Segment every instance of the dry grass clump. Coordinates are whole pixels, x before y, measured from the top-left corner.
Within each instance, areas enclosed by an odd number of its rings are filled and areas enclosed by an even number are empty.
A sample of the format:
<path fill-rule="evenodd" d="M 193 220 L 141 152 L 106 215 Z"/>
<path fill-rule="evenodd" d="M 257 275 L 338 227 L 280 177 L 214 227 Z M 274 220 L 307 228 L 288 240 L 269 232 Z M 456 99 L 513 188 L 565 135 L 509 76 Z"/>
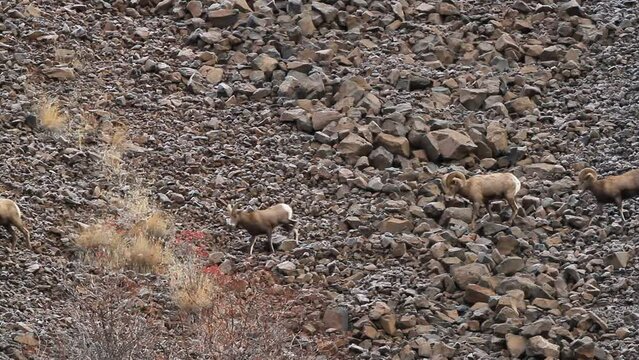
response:
<path fill-rule="evenodd" d="M 111 196 L 110 201 L 117 208 L 119 214 L 117 218 L 91 226 L 81 232 L 75 243 L 87 251 L 88 259 L 113 268 L 130 268 L 140 272 L 163 272 L 167 266 L 173 262 L 173 254 L 171 250 L 165 247 L 165 240 L 171 237 L 173 229 L 171 216 L 161 211 L 154 210 L 149 200 L 148 191 L 138 186 L 132 188 L 123 196 Z"/>
<path fill-rule="evenodd" d="M 81 116 L 77 117 L 77 127 L 75 130 L 75 136 L 77 140 L 79 149 L 82 150 L 86 141 L 88 136 L 95 134 L 98 127 L 98 122 L 94 114 L 90 112 L 83 111 Z"/>
<path fill-rule="evenodd" d="M 114 269 L 126 267 L 141 272 L 160 272 L 163 266 L 171 261 L 171 252 L 163 247 L 163 245 L 157 240 L 148 238 L 144 235 L 132 236 L 125 231 L 119 231 L 113 226 L 103 224 L 99 224 L 90 227 L 83 231 L 76 240 L 76 244 L 87 251 L 86 254 L 89 260 L 102 264 Z"/>
<path fill-rule="evenodd" d="M 131 187 L 122 197 L 118 196 L 111 196 L 110 201 L 120 209 L 119 221 L 126 224 L 135 224 L 146 219 L 154 210 L 149 200 L 150 198 L 150 191 L 141 186 L 136 186 Z"/>
<path fill-rule="evenodd" d="M 169 215 L 162 211 L 154 211 L 150 216 L 142 220 L 138 220 L 131 228 L 129 232 L 131 236 L 143 236 L 156 241 L 164 242 L 172 237 L 174 230 L 172 226 L 173 222 Z"/>
<path fill-rule="evenodd" d="M 61 48 L 56 48 L 54 51 L 54 58 L 57 62 L 62 63 L 69 63 L 74 60 L 76 56 L 76 52 L 73 50 Z"/>
<path fill-rule="evenodd" d="M 127 262 L 130 267 L 141 272 L 147 272 L 159 269 L 170 257 L 161 244 L 155 240 L 142 236 L 138 236 L 133 239 L 128 251 Z"/>
<path fill-rule="evenodd" d="M 104 223 L 90 226 L 82 231 L 75 241 L 78 246 L 86 250 L 85 256 L 89 259 L 111 268 L 119 268 L 127 263 L 127 246 L 126 241 L 122 235 L 113 226 Z"/>
<path fill-rule="evenodd" d="M 55 100 L 45 98 L 41 102 L 39 109 L 39 117 L 41 125 L 45 128 L 51 130 L 59 130 L 66 126 L 68 119 L 66 115 L 62 112 L 60 107 Z"/>
<path fill-rule="evenodd" d="M 124 162 L 122 158 L 122 154 L 110 148 L 106 148 L 103 152 L 102 157 L 102 162 L 106 170 L 112 175 L 117 176 L 122 175 L 123 172 Z"/>
<path fill-rule="evenodd" d="M 128 138 L 127 136 L 128 130 L 125 126 L 119 126 L 114 129 L 113 133 L 108 141 L 109 146 L 116 150 L 123 153 L 126 149 Z"/>
<path fill-rule="evenodd" d="M 79 237 L 76 240 L 76 244 L 81 247 L 87 249 L 95 249 L 112 247 L 122 241 L 121 235 L 116 232 L 114 227 L 104 224 L 97 224 L 88 227 L 81 232 Z"/>
<path fill-rule="evenodd" d="M 161 211 L 154 211 L 151 215 L 144 223 L 144 228 L 146 236 L 152 239 L 166 239 L 171 235 L 170 227 L 168 215 Z"/>
<path fill-rule="evenodd" d="M 213 303 L 213 295 L 216 290 L 216 287 L 212 277 L 203 271 L 200 265 L 193 259 L 188 259 L 183 262 L 177 262 L 172 265 L 169 270 L 169 283 L 171 288 L 172 298 L 179 308 L 187 312 L 197 312 L 210 307 Z"/>
<path fill-rule="evenodd" d="M 127 128 L 123 126 L 115 127 L 113 134 L 111 136 L 107 136 L 106 141 L 107 143 L 103 150 L 102 159 L 103 164 L 106 170 L 113 175 L 120 176 L 123 172 L 124 161 L 122 157 L 127 148 L 128 144 L 127 132 L 128 132 Z"/>

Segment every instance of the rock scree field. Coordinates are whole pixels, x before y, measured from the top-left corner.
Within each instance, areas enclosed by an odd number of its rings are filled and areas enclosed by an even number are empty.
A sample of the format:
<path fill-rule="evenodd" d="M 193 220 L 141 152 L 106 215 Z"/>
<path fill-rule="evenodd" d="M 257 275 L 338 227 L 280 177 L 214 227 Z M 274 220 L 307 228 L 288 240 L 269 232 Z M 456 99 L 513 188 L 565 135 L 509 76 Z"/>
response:
<path fill-rule="evenodd" d="M 31 236 L 31 250 L 20 232 L 13 251 L 10 233 L 0 228 L 0 359 L 596 359 L 639 360 L 639 199 L 624 200 L 625 222 L 613 202 L 598 213 L 594 195 L 579 188 L 578 173 L 591 166 L 601 178 L 639 167 L 639 3 L 635 0 L 498 0 L 494 1 L 368 0 L 0 0 L 0 197 L 16 202 Z M 523 212 L 509 225 L 511 210 L 506 200 L 492 202 L 490 218 L 482 206 L 475 227 L 471 227 L 472 202 L 445 192 L 444 176 L 454 171 L 474 175 L 507 171 L 522 183 L 516 199 Z M 265 235 L 258 236 L 252 256 L 248 231 L 228 224 L 227 203 L 251 211 L 280 203 L 291 205 L 299 240 L 280 226 L 273 231 L 274 254 Z"/>

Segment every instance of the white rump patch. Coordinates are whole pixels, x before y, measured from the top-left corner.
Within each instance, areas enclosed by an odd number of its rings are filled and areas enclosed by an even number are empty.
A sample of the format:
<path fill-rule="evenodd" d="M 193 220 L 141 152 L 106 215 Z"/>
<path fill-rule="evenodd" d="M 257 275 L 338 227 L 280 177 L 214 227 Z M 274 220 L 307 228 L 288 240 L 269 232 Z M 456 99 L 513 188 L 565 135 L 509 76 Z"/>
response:
<path fill-rule="evenodd" d="M 280 204 L 284 210 L 288 213 L 288 220 L 292 220 L 293 215 L 293 211 L 291 207 L 288 205 L 283 203 L 281 204 Z"/>
<path fill-rule="evenodd" d="M 19 217 L 22 218 L 23 216 L 23 215 L 18 205 L 14 201 L 13 205 L 15 208 L 17 212 Z"/>
<path fill-rule="evenodd" d="M 513 179 L 515 183 L 515 194 L 516 194 L 520 191 L 521 187 L 521 183 L 520 181 L 515 175 L 511 174 L 510 174 Z"/>

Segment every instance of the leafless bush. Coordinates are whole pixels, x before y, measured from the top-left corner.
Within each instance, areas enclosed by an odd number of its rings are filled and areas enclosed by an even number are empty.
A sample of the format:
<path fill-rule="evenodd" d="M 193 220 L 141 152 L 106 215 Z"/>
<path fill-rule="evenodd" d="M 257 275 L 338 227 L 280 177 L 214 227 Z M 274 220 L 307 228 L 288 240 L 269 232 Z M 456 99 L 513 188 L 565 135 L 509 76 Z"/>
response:
<path fill-rule="evenodd" d="M 301 315 L 292 309 L 296 295 L 293 291 L 277 285 L 270 281 L 268 273 L 246 280 L 221 274 L 213 267 L 208 267 L 205 272 L 215 278 L 216 290 L 212 295 L 212 305 L 191 318 L 188 348 L 200 358 L 225 360 L 290 359 L 307 358 L 311 353 L 300 345 L 295 331 Z"/>
<path fill-rule="evenodd" d="M 163 326 L 167 308 L 159 311 L 148 308 L 148 301 L 137 297 L 142 287 L 123 275 L 116 281 L 110 276 L 103 276 L 99 283 L 74 287 L 63 310 L 69 320 L 68 329 L 61 329 L 52 339 L 45 342 L 40 359 L 100 360 L 123 359 L 151 359 L 155 360 L 186 359 L 245 360 L 282 359 L 312 359 L 308 341 L 304 345 L 296 331 L 303 316 L 296 292 L 270 282 L 267 273 L 245 279 L 220 274 L 216 268 L 209 267 L 205 274 L 211 277 L 217 287 L 211 298 L 213 305 L 197 313 L 183 313 L 174 319 L 172 330 L 168 331 Z"/>
<path fill-rule="evenodd" d="M 42 358 L 105 360 L 120 359 L 152 359 L 156 357 L 158 346 L 161 342 L 160 333 L 160 328 L 149 315 L 143 314 L 136 305 L 136 298 L 127 288 L 130 284 L 130 279 L 119 283 L 102 285 L 92 284 L 80 293 L 76 291 L 71 296 L 68 310 L 69 316 L 72 320 L 69 329 L 58 335 L 47 348 Z"/>
<path fill-rule="evenodd" d="M 211 276 L 203 271 L 201 265 L 192 258 L 186 258 L 175 262 L 169 269 L 169 282 L 171 290 L 171 296 L 173 300 L 180 309 L 189 312 L 197 312 L 203 309 L 210 307 L 212 304 L 214 293 L 217 290 L 214 281 Z"/>

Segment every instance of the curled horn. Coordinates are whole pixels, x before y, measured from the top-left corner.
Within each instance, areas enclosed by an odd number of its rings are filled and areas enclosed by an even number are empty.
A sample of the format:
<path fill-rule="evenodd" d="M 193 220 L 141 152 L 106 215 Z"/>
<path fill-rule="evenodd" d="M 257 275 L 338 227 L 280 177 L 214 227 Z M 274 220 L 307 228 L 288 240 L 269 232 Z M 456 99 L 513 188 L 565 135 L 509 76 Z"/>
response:
<path fill-rule="evenodd" d="M 597 174 L 595 170 L 591 168 L 586 168 L 582 170 L 581 170 L 578 176 L 580 184 L 584 182 L 588 179 L 596 180 L 597 176 Z"/>
<path fill-rule="evenodd" d="M 464 174 L 459 171 L 456 171 L 452 172 L 446 176 L 444 184 L 447 189 L 449 188 L 452 183 L 454 179 L 460 179 L 462 182 L 466 180 L 466 178 Z"/>

